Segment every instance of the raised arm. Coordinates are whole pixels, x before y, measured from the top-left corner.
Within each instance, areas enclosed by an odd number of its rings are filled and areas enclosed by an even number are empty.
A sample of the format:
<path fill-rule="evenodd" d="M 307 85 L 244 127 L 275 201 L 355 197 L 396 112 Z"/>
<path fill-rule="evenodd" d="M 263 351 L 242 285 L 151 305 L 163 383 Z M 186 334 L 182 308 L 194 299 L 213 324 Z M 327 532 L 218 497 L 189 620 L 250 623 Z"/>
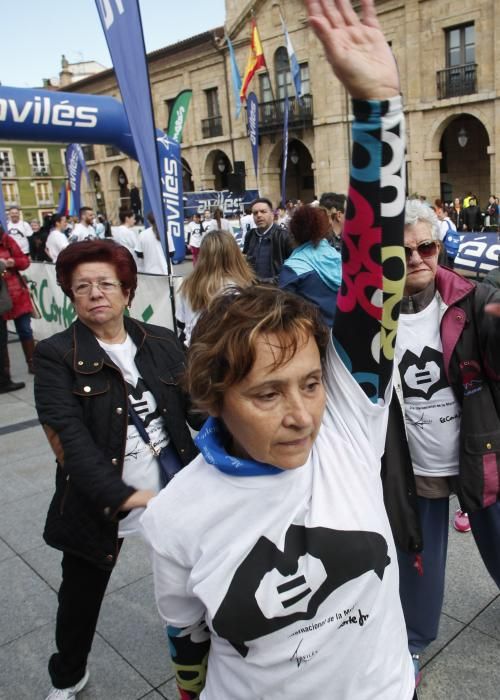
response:
<path fill-rule="evenodd" d="M 403 293 L 405 270 L 402 244 L 405 195 L 404 168 L 404 128 L 399 91 L 399 77 L 394 58 L 378 24 L 373 0 L 361 0 L 361 18 L 355 13 L 349 0 L 306 0 L 310 23 L 323 45 L 334 72 L 352 97 L 355 120 L 353 126 L 353 148 L 349 195 L 343 238 L 342 286 L 338 297 L 333 333 L 337 348 L 344 362 L 370 399 L 375 402 L 383 398 L 391 376 L 400 299 Z"/>

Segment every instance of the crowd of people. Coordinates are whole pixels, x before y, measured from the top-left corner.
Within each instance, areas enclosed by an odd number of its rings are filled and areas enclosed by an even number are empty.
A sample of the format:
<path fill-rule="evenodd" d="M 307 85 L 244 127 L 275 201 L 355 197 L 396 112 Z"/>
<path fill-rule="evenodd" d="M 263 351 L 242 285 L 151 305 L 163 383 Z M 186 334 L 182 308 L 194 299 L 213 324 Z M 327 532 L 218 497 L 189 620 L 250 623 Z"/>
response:
<path fill-rule="evenodd" d="M 85 206 L 73 227 L 60 214 L 30 233 L 11 209 L 8 230 L 0 229 L 0 262 L 13 305 L 1 318 L 14 320 L 34 382 L 36 410 L 56 459 L 56 486 L 45 524 L 44 541 L 63 552 L 54 651 L 48 663 L 52 687 L 46 700 L 71 700 L 89 682 L 88 660 L 104 595 L 125 538 L 139 534 L 149 543 L 157 606 L 166 631 L 181 699 L 238 700 L 275 699 L 415 700 L 421 676 L 420 655 L 437 636 L 443 598 L 451 494 L 456 494 L 488 573 L 500 589 L 500 292 L 495 284 L 473 283 L 439 261 L 453 262 L 450 230 L 468 230 L 464 212 L 478 205 L 472 194 L 452 209 L 438 199 L 432 207 L 417 197 L 405 201 L 404 118 L 397 66 L 377 21 L 373 0 L 362 0 L 360 17 L 345 0 L 305 1 L 310 22 L 336 75 L 353 99 L 352 158 L 348 196 L 327 191 L 308 204 L 290 201 L 277 211 L 267 197 L 258 197 L 238 221 L 243 238 L 237 243 L 232 222 L 219 209 L 195 214 L 186 229 L 194 268 L 182 281 L 176 303 L 177 333 L 130 317 L 139 270 L 164 275 L 168 269 L 155 220 L 138 233 L 135 210 L 121 210 L 119 227 L 110 227 Z M 29 293 L 20 273 L 36 254 L 55 264 L 58 283 L 76 310 L 72 327 L 34 344 L 30 324 Z M 0 391 L 20 388 L 0 361 Z M 499 221 L 490 201 L 489 225 Z"/>

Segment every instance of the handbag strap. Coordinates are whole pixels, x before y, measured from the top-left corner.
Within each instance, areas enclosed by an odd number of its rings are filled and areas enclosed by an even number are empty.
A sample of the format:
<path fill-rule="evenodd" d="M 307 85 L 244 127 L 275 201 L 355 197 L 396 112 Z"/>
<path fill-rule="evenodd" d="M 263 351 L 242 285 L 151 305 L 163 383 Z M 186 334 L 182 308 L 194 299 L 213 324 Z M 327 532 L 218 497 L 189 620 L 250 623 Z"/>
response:
<path fill-rule="evenodd" d="M 133 407 L 129 399 L 128 404 L 128 412 L 135 426 L 144 442 L 151 450 L 155 456 L 159 456 L 159 451 L 155 447 L 151 441 L 142 421 Z"/>

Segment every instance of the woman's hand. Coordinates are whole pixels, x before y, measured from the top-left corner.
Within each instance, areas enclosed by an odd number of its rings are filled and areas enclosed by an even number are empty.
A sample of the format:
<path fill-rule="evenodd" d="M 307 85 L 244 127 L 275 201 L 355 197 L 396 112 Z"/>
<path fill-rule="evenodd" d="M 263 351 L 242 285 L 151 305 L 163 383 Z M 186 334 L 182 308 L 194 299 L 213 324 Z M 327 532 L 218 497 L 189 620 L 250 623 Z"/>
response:
<path fill-rule="evenodd" d="M 354 10 L 350 0 L 304 0 L 309 16 L 309 23 L 322 43 L 328 59 L 336 75 L 353 98 L 382 100 L 400 95 L 399 75 L 393 54 L 381 30 L 377 19 L 373 0 L 361 0 L 361 20 Z"/>
<path fill-rule="evenodd" d="M 142 507 L 146 507 L 149 501 L 156 495 L 152 490 L 138 490 L 127 499 L 121 506 L 119 510 L 122 511 L 128 511 L 137 508 Z"/>

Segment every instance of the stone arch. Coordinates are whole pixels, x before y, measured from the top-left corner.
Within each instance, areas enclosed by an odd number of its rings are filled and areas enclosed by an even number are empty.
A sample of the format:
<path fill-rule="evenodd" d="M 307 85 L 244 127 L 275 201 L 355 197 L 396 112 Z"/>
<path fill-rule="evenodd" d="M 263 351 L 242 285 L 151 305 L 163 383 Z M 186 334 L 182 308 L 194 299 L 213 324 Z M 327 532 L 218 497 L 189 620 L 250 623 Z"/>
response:
<path fill-rule="evenodd" d="M 89 175 L 90 185 L 87 181 L 87 178 L 83 178 L 82 182 L 84 183 L 84 194 L 88 193 L 89 200 L 97 213 L 106 214 L 106 205 L 104 191 L 104 184 L 102 175 L 97 168 L 89 168 Z"/>
<path fill-rule="evenodd" d="M 120 209 L 125 208 L 130 208 L 130 202 L 129 179 L 124 169 L 119 165 L 115 165 L 112 169 L 109 176 L 109 191 L 111 200 L 109 203 L 109 215 L 114 221 L 118 221 L 118 214 Z"/>
<path fill-rule="evenodd" d="M 430 127 L 426 132 L 429 134 L 427 151 L 438 152 L 443 134 L 447 127 L 454 121 L 463 116 L 471 116 L 476 118 L 484 127 L 488 135 L 489 143 L 492 143 L 491 133 L 493 133 L 493 128 L 488 119 L 486 114 L 480 109 L 476 107 L 467 108 L 467 111 L 459 113 L 454 112 L 444 116 L 440 115 L 433 120 Z"/>
<path fill-rule="evenodd" d="M 480 205 L 484 207 L 491 190 L 490 156 L 492 152 L 490 147 L 491 139 L 484 115 L 480 110 L 472 109 L 465 112 L 450 114 L 436 124 L 430 142 L 440 155 L 439 164 L 440 198 L 445 201 L 449 201 L 456 197 L 462 197 L 471 191 L 478 196 Z"/>
<path fill-rule="evenodd" d="M 205 159 L 204 170 L 204 185 L 206 189 L 212 189 L 220 191 L 228 188 L 228 178 L 233 169 L 231 161 L 225 152 L 220 149 L 216 149 L 209 152 Z"/>
<path fill-rule="evenodd" d="M 181 160 L 182 168 L 183 190 L 185 192 L 191 192 L 195 190 L 193 175 L 191 166 L 186 159 L 182 157 Z"/>
<path fill-rule="evenodd" d="M 286 199 L 299 199 L 305 203 L 312 202 L 314 195 L 314 185 L 313 158 L 309 147 L 300 139 L 291 136 L 288 146 L 288 156 L 286 182 Z M 281 140 L 274 145 L 267 155 L 266 169 L 276 175 L 279 179 L 278 191 L 281 192 L 281 187 L 283 152 L 283 141 Z M 272 187 L 275 192 L 276 187 Z"/>

